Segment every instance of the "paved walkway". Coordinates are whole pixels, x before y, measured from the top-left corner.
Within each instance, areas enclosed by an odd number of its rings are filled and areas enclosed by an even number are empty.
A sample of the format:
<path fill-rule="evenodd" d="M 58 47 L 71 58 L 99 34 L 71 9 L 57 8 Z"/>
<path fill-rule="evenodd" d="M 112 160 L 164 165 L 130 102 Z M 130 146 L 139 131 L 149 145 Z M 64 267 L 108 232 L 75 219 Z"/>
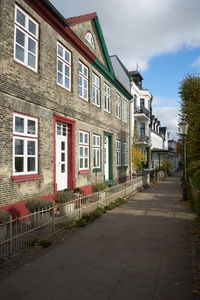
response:
<path fill-rule="evenodd" d="M 137 194 L 124 205 L 111 211 L 105 216 L 84 228 L 76 230 L 63 241 L 50 248 L 42 255 L 9 276 L 0 283 L 0 298 L 4 300 L 11 299 L 44 300 L 48 299 L 87 300 L 117 300 L 124 300 L 128 299 L 143 300 L 149 299 L 188 300 L 194 299 L 193 292 L 193 280 L 190 242 L 191 226 L 194 218 L 182 202 L 181 204 L 180 178 L 176 175 Z"/>

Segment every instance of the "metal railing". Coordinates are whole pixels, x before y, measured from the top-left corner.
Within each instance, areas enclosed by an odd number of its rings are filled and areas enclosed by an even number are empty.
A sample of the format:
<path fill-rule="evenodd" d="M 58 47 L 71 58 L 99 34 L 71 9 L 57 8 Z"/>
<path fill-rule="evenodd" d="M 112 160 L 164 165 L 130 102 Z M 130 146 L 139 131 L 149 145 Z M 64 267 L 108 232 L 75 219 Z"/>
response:
<path fill-rule="evenodd" d="M 4 258 L 15 253 L 24 248 L 31 245 L 32 241 L 35 239 L 48 239 L 53 235 L 62 231 L 66 228 L 67 223 L 74 218 L 81 218 L 83 213 L 88 213 L 94 210 L 98 207 L 103 207 L 114 201 L 120 197 L 126 197 L 136 191 L 150 182 L 150 175 L 145 175 L 140 177 L 115 186 L 94 194 L 81 197 L 69 202 L 57 205 L 58 204 L 53 203 L 53 207 L 39 211 L 14 219 L 11 216 L 9 221 L 2 224 L 0 224 L 0 258 Z"/>
<path fill-rule="evenodd" d="M 150 142 L 150 138 L 148 136 L 144 135 L 138 135 L 137 137 L 136 135 L 135 142 L 138 143 L 145 143 L 143 142 L 148 143 Z"/>
<path fill-rule="evenodd" d="M 148 118 L 150 115 L 150 113 L 148 109 L 147 109 L 143 106 L 138 106 L 134 108 L 134 113 L 136 114 L 140 113 L 138 114 L 145 114 Z"/>

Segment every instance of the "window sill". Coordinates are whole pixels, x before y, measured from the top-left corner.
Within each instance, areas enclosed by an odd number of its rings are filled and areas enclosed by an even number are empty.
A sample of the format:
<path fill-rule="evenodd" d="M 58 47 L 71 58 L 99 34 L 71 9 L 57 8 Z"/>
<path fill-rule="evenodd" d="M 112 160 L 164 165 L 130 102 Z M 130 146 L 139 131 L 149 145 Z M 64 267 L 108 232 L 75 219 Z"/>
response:
<path fill-rule="evenodd" d="M 102 172 L 102 169 L 100 168 L 94 168 L 93 171 L 93 173 L 100 172 Z"/>
<path fill-rule="evenodd" d="M 20 182 L 34 180 L 40 180 L 41 178 L 42 177 L 38 174 L 32 174 L 30 175 L 18 175 L 12 176 L 12 181 L 15 182 Z"/>
<path fill-rule="evenodd" d="M 88 170 L 81 170 L 77 173 L 80 174 L 89 174 L 91 172 L 88 168 Z"/>

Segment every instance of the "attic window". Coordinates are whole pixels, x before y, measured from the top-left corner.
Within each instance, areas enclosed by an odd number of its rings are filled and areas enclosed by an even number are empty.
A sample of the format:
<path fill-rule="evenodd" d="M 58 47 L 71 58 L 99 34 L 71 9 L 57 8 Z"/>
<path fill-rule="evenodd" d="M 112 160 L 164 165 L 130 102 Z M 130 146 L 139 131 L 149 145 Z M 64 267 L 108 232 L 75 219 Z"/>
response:
<path fill-rule="evenodd" d="M 94 44 L 94 39 L 91 33 L 92 32 L 87 32 L 85 37 L 87 41 L 88 41 L 93 48 L 95 47 Z"/>

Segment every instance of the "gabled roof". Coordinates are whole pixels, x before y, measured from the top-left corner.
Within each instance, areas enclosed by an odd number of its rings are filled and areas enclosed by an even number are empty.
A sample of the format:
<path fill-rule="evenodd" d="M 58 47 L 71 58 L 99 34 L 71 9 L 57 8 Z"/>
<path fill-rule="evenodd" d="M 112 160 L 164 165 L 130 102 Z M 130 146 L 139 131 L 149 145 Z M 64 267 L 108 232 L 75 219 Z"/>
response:
<path fill-rule="evenodd" d="M 70 26 L 73 25 L 77 24 L 90 20 L 94 19 L 96 16 L 97 18 L 97 16 L 96 12 L 92 12 L 94 13 L 85 14 L 80 16 L 71 17 L 66 19 Z"/>
<path fill-rule="evenodd" d="M 96 27 L 99 39 L 103 50 L 106 61 L 107 64 L 110 72 L 114 75 L 114 72 L 110 58 L 105 40 L 103 34 L 98 17 L 95 11 L 92 13 L 86 14 L 79 16 L 67 18 L 67 22 L 69 23 L 69 26 L 72 26 L 76 24 L 79 24 L 86 21 L 93 20 L 94 20 Z"/>

